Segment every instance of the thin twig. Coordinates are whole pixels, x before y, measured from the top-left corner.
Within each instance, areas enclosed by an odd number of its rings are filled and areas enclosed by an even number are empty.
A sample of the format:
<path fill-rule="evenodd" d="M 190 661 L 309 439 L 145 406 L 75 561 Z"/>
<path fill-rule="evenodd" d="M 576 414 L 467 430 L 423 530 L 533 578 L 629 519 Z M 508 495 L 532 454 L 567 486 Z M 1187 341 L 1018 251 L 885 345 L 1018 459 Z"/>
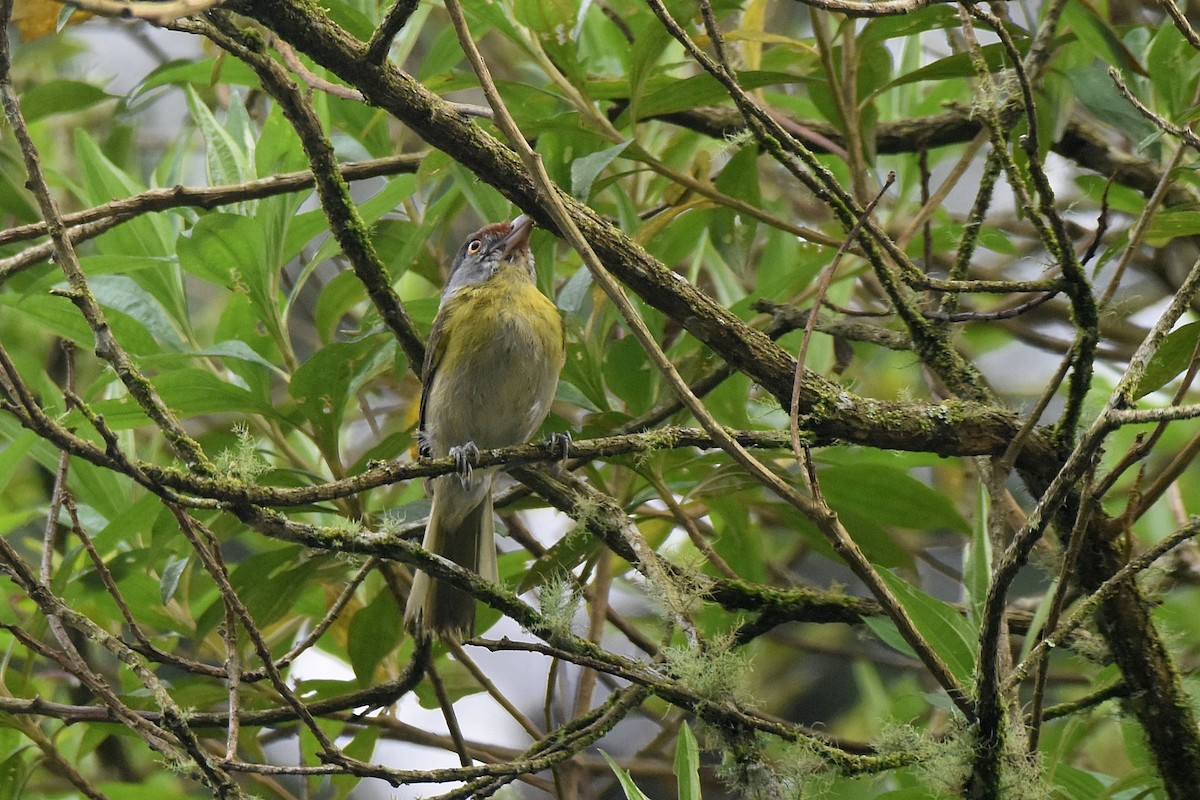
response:
<path fill-rule="evenodd" d="M 180 18 L 195 15 L 222 5 L 226 0 L 58 0 L 61 4 L 76 7 L 100 16 L 143 20 L 159 25 L 165 25 Z"/>
<path fill-rule="evenodd" d="M 817 321 L 817 314 L 810 313 L 806 321 L 802 338 L 798 351 L 789 414 L 789 428 L 793 452 L 799 462 L 805 461 L 805 451 L 802 447 L 799 428 L 801 387 L 806 367 L 807 352 Z M 882 197 L 895 180 L 895 172 L 891 171 L 880 190 L 865 208 L 863 214 L 847 234 L 830 263 L 823 271 L 812 301 L 814 309 L 822 305 L 837 269 L 850 246 Z M 809 486 L 811 490 L 816 485 L 810 481 Z"/>
<path fill-rule="evenodd" d="M 418 6 L 418 0 L 394 0 L 381 22 L 368 43 L 364 58 L 371 63 L 379 63 L 386 59 L 390 48 L 395 37 L 407 23 Z"/>

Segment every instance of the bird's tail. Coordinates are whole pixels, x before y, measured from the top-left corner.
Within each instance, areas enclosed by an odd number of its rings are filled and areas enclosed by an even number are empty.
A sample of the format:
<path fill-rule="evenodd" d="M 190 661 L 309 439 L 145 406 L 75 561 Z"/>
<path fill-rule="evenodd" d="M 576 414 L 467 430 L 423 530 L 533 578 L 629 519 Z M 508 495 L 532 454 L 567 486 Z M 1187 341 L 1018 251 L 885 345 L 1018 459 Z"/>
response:
<path fill-rule="evenodd" d="M 457 476 L 445 476 L 436 480 L 431 514 L 423 541 L 424 548 L 474 572 L 493 583 L 498 581 L 491 486 L 491 477 L 476 474 L 477 486 L 463 487 Z M 473 636 L 475 599 L 471 594 L 419 571 L 415 575 L 405 612 L 405 626 L 416 635 L 448 637 L 462 641 Z"/>

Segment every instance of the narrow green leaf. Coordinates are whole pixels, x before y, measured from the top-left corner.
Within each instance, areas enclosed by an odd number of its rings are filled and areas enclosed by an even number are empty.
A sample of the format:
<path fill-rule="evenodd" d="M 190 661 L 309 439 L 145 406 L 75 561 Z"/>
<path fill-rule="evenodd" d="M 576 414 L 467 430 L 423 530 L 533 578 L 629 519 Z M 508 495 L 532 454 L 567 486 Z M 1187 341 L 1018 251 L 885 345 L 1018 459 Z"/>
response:
<path fill-rule="evenodd" d="M 189 557 L 178 558 L 171 557 L 161 572 L 160 598 L 163 605 L 167 605 L 176 593 L 180 579 L 189 562 Z"/>
<path fill-rule="evenodd" d="M 900 76 L 877 90 L 875 94 L 881 94 L 892 88 L 917 82 L 930 81 L 939 81 L 954 78 L 963 78 L 975 76 L 975 70 L 971 57 L 968 53 L 960 52 L 935 61 L 918 69 Z M 997 72 L 1007 66 L 1007 53 L 1001 44 L 989 44 L 979 49 L 989 72 Z"/>
<path fill-rule="evenodd" d="M 322 558 L 301 558 L 302 547 L 290 546 L 248 557 L 231 572 L 230 581 L 249 610 L 256 624 L 263 627 L 268 626 L 286 614 L 295 614 L 298 599 L 306 591 L 322 592 L 321 586 L 313 582 L 322 563 Z M 217 627 L 224 618 L 224 603 L 218 597 L 196 619 L 196 636 L 202 638 Z"/>
<path fill-rule="evenodd" d="M 258 311 L 260 323 L 276 331 L 278 327 L 275 282 L 277 264 L 269 256 L 263 229 L 255 220 L 241 215 L 225 213 L 210 213 L 200 218 L 187 236 L 180 237 L 177 246 L 180 265 L 187 272 L 231 291 L 246 291 Z"/>
<path fill-rule="evenodd" d="M 68 300 L 62 297 L 43 294 L 23 297 L 11 292 L 0 292 L 0 308 L 4 309 L 5 315 L 13 319 L 14 324 L 31 326 L 35 330 L 51 333 L 64 339 L 88 346 L 94 341 L 94 336 L 87 324 Z"/>
<path fill-rule="evenodd" d="M 196 60 L 166 62 L 149 73 L 131 94 L 132 99 L 152 89 L 166 85 L 195 85 L 206 87 L 211 86 L 216 62 L 215 57 Z M 253 87 L 259 85 L 255 72 L 242 62 L 235 59 L 225 59 L 220 75 L 221 83 Z"/>
<path fill-rule="evenodd" d="M 1023 662 L 1028 656 L 1033 647 L 1038 643 L 1042 631 L 1049 616 L 1050 609 L 1055 595 L 1057 593 L 1060 577 L 1056 576 L 1044 592 L 1027 631 L 1024 636 L 1019 658 Z"/>
<path fill-rule="evenodd" d="M 177 368 L 153 377 L 153 383 L 164 403 L 182 418 L 219 413 L 233 413 L 237 414 L 256 413 L 273 418 L 279 418 L 277 410 L 267 399 L 257 397 L 246 389 L 231 383 L 206 370 L 195 368 Z M 92 409 L 105 417 L 106 424 L 115 430 L 124 430 L 149 424 L 149 420 L 138 405 L 128 395 L 110 400 L 103 400 L 92 403 Z M 74 410 L 66 418 L 71 425 L 84 425 L 83 417 Z"/>
<path fill-rule="evenodd" d="M 1168 118 L 1184 124 L 1175 117 L 1190 108 L 1190 93 L 1194 91 L 1195 80 L 1179 80 L 1179 75 L 1197 75 L 1196 58 L 1198 54 L 1188 44 L 1175 25 L 1162 25 L 1155 34 L 1146 54 L 1146 66 L 1152 84 L 1165 103 L 1165 107 L 1157 110 Z"/>
<path fill-rule="evenodd" d="M 21 94 L 21 109 L 28 123 L 48 116 L 78 111 L 114 98 L 101 88 L 85 82 L 70 80 L 56 80 L 34 85 Z"/>
<path fill-rule="evenodd" d="M 639 789 L 627 771 L 620 767 L 605 751 L 601 750 L 601 754 L 615 774 L 622 787 L 626 800 L 651 800 L 648 796 Z"/>
<path fill-rule="evenodd" d="M 1103 782 L 1096 773 L 1074 767 L 1060 761 L 1054 765 L 1053 773 L 1056 796 L 1066 800 L 1092 800 L 1096 798 L 1105 796 L 1106 783 L 1112 780 L 1106 776 Z"/>
<path fill-rule="evenodd" d="M 29 222 L 39 218 L 32 200 L 32 196 L 24 186 L 21 173 L 0 171 L 0 210 L 13 215 L 14 219 L 24 222 Z"/>
<path fill-rule="evenodd" d="M 413 175 L 401 175 L 389 179 L 384 188 L 369 198 L 357 203 L 358 214 L 366 226 L 374 225 L 384 214 L 392 212 L 404 200 L 414 193 L 417 178 Z M 340 252 L 340 245 L 335 237 L 328 236 L 310 259 L 310 263 L 316 264 L 330 258 Z M 319 214 L 313 233 L 319 233 L 328 229 L 328 223 L 323 214 Z M 306 225 L 305 230 L 311 229 Z"/>
<path fill-rule="evenodd" d="M 907 37 L 930 31 L 956 27 L 959 23 L 958 15 L 952 7 L 941 5 L 934 5 L 901 14 L 881 17 L 869 20 L 858 37 L 857 46 L 863 48 L 878 44 L 889 39 Z"/>
<path fill-rule="evenodd" d="M 347 652 L 350 663 L 360 684 L 365 686 L 372 684 L 377 666 L 400 642 L 403 637 L 403 619 L 395 599 L 390 592 L 380 591 L 372 601 L 358 611 L 351 620 L 347 640 Z"/>
<path fill-rule="evenodd" d="M 24 429 L 20 429 L 18 433 L 4 446 L 0 448 L 0 494 L 18 473 L 18 466 L 26 457 L 29 452 L 41 439 L 35 432 Z M 0 438 L 5 438 L 1 433 Z"/>
<path fill-rule="evenodd" d="M 84 126 L 80 126 L 74 132 L 75 157 L 79 172 L 78 179 L 82 181 L 82 199 L 90 205 L 97 205 L 141 192 L 146 188 L 110 160 Z M 133 218 L 99 237 L 95 241 L 100 252 L 105 254 L 141 256 L 154 258 L 171 257 L 176 235 L 166 214 L 144 214 Z"/>
<path fill-rule="evenodd" d="M 651 79 L 650 83 L 653 88 L 642 99 L 637 111 L 642 118 L 688 110 L 704 105 L 715 104 L 728 100 L 728 96 L 720 83 L 706 73 L 682 79 L 667 77 Z M 806 75 L 786 72 L 742 71 L 737 74 L 739 83 L 747 90 L 767 86 L 807 83 L 810 79 Z M 624 124 L 623 118 L 617 124 Z"/>
<path fill-rule="evenodd" d="M 1106 68 L 1095 64 L 1067 71 L 1067 78 L 1079 101 L 1092 113 L 1137 142 L 1156 130 L 1117 90 Z"/>
<path fill-rule="evenodd" d="M 895 595 L 911 618 L 921 636 L 943 660 L 957 679 L 964 684 L 969 683 L 974 671 L 974 651 L 977 637 L 970 624 L 957 610 L 921 591 L 890 571 L 882 570 L 878 573 Z"/>
<path fill-rule="evenodd" d="M 636 414 L 646 409 L 652 401 L 657 381 L 644 351 L 631 335 L 609 343 L 605 353 L 604 368 L 605 381 L 610 390 L 627 404 L 626 412 Z"/>
<path fill-rule="evenodd" d="M 346 755 L 363 763 L 370 762 L 374 754 L 376 745 L 379 739 L 380 727 L 367 726 L 360 729 L 342 749 Z M 332 775 L 331 783 L 335 790 L 333 800 L 344 800 L 363 780 L 360 776 L 352 774 Z"/>
<path fill-rule="evenodd" d="M 611 147 L 577 159 L 571 164 L 572 195 L 582 202 L 586 202 L 590 195 L 593 183 L 600 173 L 627 148 L 631 142 L 627 141 Z"/>
<path fill-rule="evenodd" d="M 452 702 L 464 697 L 480 693 L 483 689 L 473 674 L 459 662 L 442 656 L 438 660 L 436 666 L 446 694 Z M 422 681 L 415 691 L 421 706 L 428 709 L 441 709 L 441 703 L 428 681 Z"/>
<path fill-rule="evenodd" d="M 172 370 L 154 378 L 154 383 L 165 403 L 185 417 L 224 412 L 243 413 L 257 413 L 272 417 L 277 415 L 274 406 L 261 400 L 242 387 L 237 386 L 206 370 L 185 368 Z"/>
<path fill-rule="evenodd" d="M 551 578 L 567 575 L 597 551 L 600 547 L 592 536 L 568 534 L 564 536 L 531 565 L 523 574 L 518 591 L 523 593 L 541 585 Z"/>
<path fill-rule="evenodd" d="M 1161 388 L 1190 367 L 1200 336 L 1200 322 L 1191 322 L 1169 333 L 1147 365 L 1144 373 L 1135 390 L 1135 398 L 1141 398 Z"/>
<path fill-rule="evenodd" d="M 366 298 L 366 291 L 361 281 L 354 272 L 347 270 L 336 275 L 322 287 L 315 308 L 312 312 L 314 329 L 322 342 L 328 342 L 336 339 L 339 327 L 343 324 L 346 314 Z"/>
<path fill-rule="evenodd" d="M 107 308 L 119 311 L 140 323 L 157 342 L 171 350 L 178 351 L 183 349 L 184 341 L 163 306 L 134 280 L 123 275 L 105 275 L 92 278 L 91 285 L 93 293 L 100 304 Z"/>
<path fill-rule="evenodd" d="M 238 360 L 258 365 L 270 370 L 280 377 L 285 377 L 285 373 L 276 365 L 264 358 L 245 343 L 239 340 L 226 340 L 215 343 L 211 346 L 196 349 L 180 354 L 165 354 L 161 356 L 151 356 L 144 359 L 147 363 L 164 362 L 178 362 L 181 357 L 189 359 L 200 357 L 213 357 Z"/>
<path fill-rule="evenodd" d="M 1193 210 L 1169 210 L 1157 212 L 1145 230 L 1145 242 L 1152 247 L 1160 247 L 1177 238 L 1193 236 L 1200 232 L 1200 212 Z"/>
<path fill-rule="evenodd" d="M 1064 4 L 1062 15 L 1062 21 L 1079 39 L 1088 51 L 1105 60 L 1108 64 L 1121 68 L 1123 72 L 1132 72 L 1143 77 L 1148 75 L 1135 54 L 1122 42 L 1111 23 L 1100 15 L 1088 0 Z"/>
<path fill-rule="evenodd" d="M 975 519 L 972 528 L 972 536 L 966 552 L 964 575 L 967 592 L 969 617 L 977 631 L 982 617 L 982 612 L 991 579 L 992 551 L 989 529 L 990 499 L 985 486 L 981 482 L 978 488 Z"/>
<path fill-rule="evenodd" d="M 864 463 L 825 468 L 821 474 L 822 488 L 834 510 L 853 509 L 881 525 L 921 530 L 950 529 L 966 534 L 971 528 L 947 497 L 901 469 L 876 463 Z M 862 503 L 864 497 L 872 498 L 870 503 Z"/>
<path fill-rule="evenodd" d="M 891 619 L 884 617 L 868 617 L 864 619 L 864 623 L 871 632 L 886 645 L 896 651 L 913 659 L 917 659 L 916 652 L 903 637 Z"/>
<path fill-rule="evenodd" d="M 189 83 L 185 87 L 189 110 L 201 132 L 206 144 L 206 164 L 208 180 L 212 185 L 242 182 L 255 177 L 247 154 L 226 128 L 220 124 L 209 108 L 202 101 L 194 88 Z"/>
<path fill-rule="evenodd" d="M 674 770 L 678 783 L 678 791 L 677 795 L 679 800 L 701 800 L 702 796 L 699 775 L 699 750 L 697 742 L 688 725 L 685 721 L 680 728 L 674 764 Z"/>
<path fill-rule="evenodd" d="M 382 347 L 379 336 L 369 336 L 354 342 L 333 342 L 315 353 L 295 371 L 289 384 L 289 393 L 297 400 L 300 409 L 317 431 L 322 447 L 332 452 L 336 447 L 339 429 L 347 403 L 351 402 L 358 387 L 369 377 L 390 366 L 394 343 L 390 338 Z"/>

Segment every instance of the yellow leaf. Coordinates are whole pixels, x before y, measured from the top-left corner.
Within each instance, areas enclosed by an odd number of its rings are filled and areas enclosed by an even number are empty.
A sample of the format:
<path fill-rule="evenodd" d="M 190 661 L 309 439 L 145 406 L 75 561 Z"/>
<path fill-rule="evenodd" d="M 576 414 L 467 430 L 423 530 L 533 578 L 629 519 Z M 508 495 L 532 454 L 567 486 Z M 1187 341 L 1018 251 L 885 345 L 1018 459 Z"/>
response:
<path fill-rule="evenodd" d="M 764 21 L 766 6 L 765 0 L 752 0 L 747 5 L 742 17 L 742 27 L 749 33 L 761 35 L 764 31 Z M 747 38 L 743 46 L 743 55 L 747 69 L 756 70 L 760 68 L 763 48 L 763 42 L 754 38 Z"/>
<path fill-rule="evenodd" d="M 62 6 L 45 0 L 15 0 L 12 13 L 12 19 L 18 31 L 21 41 L 29 41 L 55 33 Z M 94 14 L 77 10 L 70 17 L 67 24 L 77 24 L 95 16 Z"/>

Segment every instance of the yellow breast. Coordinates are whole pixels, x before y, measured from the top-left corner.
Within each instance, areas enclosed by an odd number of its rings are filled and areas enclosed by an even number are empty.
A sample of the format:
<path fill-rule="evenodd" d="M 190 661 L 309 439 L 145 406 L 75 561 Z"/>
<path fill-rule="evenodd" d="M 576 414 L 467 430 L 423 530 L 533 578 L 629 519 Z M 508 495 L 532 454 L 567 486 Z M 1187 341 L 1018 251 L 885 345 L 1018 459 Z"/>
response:
<path fill-rule="evenodd" d="M 482 283 L 464 287 L 447 300 L 445 309 L 447 340 L 443 362 L 455 363 L 461 358 L 496 350 L 532 350 L 527 355 L 533 356 L 539 351 L 556 363 L 561 363 L 563 355 L 563 331 L 558 310 L 518 268 L 502 268 L 496 275 Z"/>

